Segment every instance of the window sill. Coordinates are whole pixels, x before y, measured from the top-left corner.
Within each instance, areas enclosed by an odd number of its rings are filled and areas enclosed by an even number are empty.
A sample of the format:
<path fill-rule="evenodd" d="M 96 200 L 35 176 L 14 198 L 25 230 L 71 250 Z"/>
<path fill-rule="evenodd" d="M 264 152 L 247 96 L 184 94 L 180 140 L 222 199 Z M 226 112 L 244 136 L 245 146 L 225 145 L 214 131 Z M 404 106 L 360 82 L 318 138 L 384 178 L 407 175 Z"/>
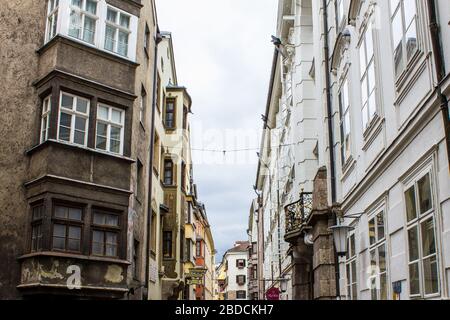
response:
<path fill-rule="evenodd" d="M 109 263 L 113 263 L 125 265 L 132 265 L 128 261 L 117 258 L 113 258 L 97 256 L 89 256 L 81 254 L 75 254 L 63 252 L 55 251 L 42 251 L 40 252 L 35 252 L 23 255 L 17 258 L 19 261 L 31 258 L 40 257 L 53 257 L 57 258 L 78 259 L 82 260 L 95 261 Z"/>
<path fill-rule="evenodd" d="M 420 61 L 422 61 L 425 55 L 424 55 L 423 51 L 417 50 L 404 69 L 398 76 L 397 75 L 396 77 L 394 72 L 395 85 L 398 96 L 401 96 L 403 91 L 405 90 L 405 86 L 411 82 L 413 80 L 411 75 L 415 69 L 416 65 L 418 65 Z"/>
<path fill-rule="evenodd" d="M 31 155 L 36 152 L 48 145 L 55 145 L 63 147 L 71 148 L 96 154 L 110 157 L 125 161 L 131 163 L 135 163 L 136 161 L 134 159 L 121 155 L 107 152 L 99 150 L 74 144 L 53 139 L 49 139 L 35 146 L 25 152 L 27 155 Z"/>
<path fill-rule="evenodd" d="M 378 135 L 381 131 L 384 121 L 385 120 L 381 118 L 377 115 L 375 115 L 375 116 L 372 120 L 369 125 L 366 129 L 363 135 L 364 137 L 364 143 L 362 149 L 363 151 L 367 151 Z"/>
<path fill-rule="evenodd" d="M 342 167 L 342 174 L 341 181 L 345 180 L 348 176 L 353 170 L 355 166 L 356 162 L 356 160 L 354 160 L 353 156 L 350 156 L 346 161 Z"/>

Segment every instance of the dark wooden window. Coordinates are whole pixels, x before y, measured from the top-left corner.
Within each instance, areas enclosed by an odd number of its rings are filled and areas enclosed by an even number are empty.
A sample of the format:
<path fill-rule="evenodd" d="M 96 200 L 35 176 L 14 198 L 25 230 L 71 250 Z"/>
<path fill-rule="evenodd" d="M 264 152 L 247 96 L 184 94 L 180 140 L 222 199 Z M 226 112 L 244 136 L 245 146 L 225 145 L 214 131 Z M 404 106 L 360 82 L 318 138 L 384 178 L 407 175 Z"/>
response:
<path fill-rule="evenodd" d="M 137 162 L 137 169 L 136 176 L 137 174 L 136 181 L 136 195 L 139 200 L 141 200 L 143 199 L 144 189 L 144 179 L 143 175 L 144 175 L 143 165 L 139 159 Z"/>
<path fill-rule="evenodd" d="M 171 129 L 175 129 L 175 99 L 166 99 L 165 116 L 165 127 Z"/>
<path fill-rule="evenodd" d="M 181 187 L 184 191 L 186 188 L 186 164 L 183 162 L 182 161 L 181 168 Z"/>
<path fill-rule="evenodd" d="M 133 245 L 133 259 L 132 263 L 133 273 L 133 278 L 135 279 L 139 279 L 139 241 L 135 239 Z"/>
<path fill-rule="evenodd" d="M 246 291 L 242 290 L 238 290 L 240 291 L 237 291 L 237 296 L 236 294 L 237 299 L 246 299 Z"/>
<path fill-rule="evenodd" d="M 238 285 L 244 285 L 246 282 L 246 276 L 244 275 L 237 275 L 236 277 L 236 281 Z"/>
<path fill-rule="evenodd" d="M 185 106 L 183 109 L 183 129 L 187 129 L 188 113 L 188 108 Z"/>
<path fill-rule="evenodd" d="M 93 224 L 92 237 L 91 250 L 93 255 L 102 256 L 113 257 L 117 257 L 118 255 L 119 236 L 120 232 L 119 215 L 112 213 L 105 212 L 97 210 L 93 212 Z"/>
<path fill-rule="evenodd" d="M 52 241 L 52 249 L 57 250 L 75 252 L 81 252 L 83 212 L 82 207 L 72 207 L 61 205 L 55 205 L 54 207 Z"/>
<path fill-rule="evenodd" d="M 31 227 L 32 225 L 31 240 L 31 251 L 34 252 L 42 250 L 42 236 L 43 238 L 42 230 L 42 226 L 44 210 L 44 206 L 41 204 L 37 205 L 32 206 L 32 220 Z"/>
<path fill-rule="evenodd" d="M 246 264 L 246 260 L 244 259 L 237 259 L 236 262 L 236 267 L 240 269 L 241 269 L 245 268 Z"/>
<path fill-rule="evenodd" d="M 148 26 L 148 24 L 146 24 L 145 27 L 144 45 L 144 50 L 147 56 L 148 57 L 149 57 L 149 53 L 150 39 L 150 30 Z"/>
<path fill-rule="evenodd" d="M 170 231 L 167 231 L 163 232 L 163 256 L 166 258 L 171 258 L 172 256 L 172 232 Z"/>
<path fill-rule="evenodd" d="M 156 102 L 156 106 L 159 113 L 161 110 L 160 104 L 161 98 L 161 79 L 159 73 L 157 73 L 157 84 L 156 93 L 157 97 Z"/>
<path fill-rule="evenodd" d="M 167 185 L 173 185 L 173 161 L 170 159 L 165 159 L 164 164 L 164 184 Z"/>

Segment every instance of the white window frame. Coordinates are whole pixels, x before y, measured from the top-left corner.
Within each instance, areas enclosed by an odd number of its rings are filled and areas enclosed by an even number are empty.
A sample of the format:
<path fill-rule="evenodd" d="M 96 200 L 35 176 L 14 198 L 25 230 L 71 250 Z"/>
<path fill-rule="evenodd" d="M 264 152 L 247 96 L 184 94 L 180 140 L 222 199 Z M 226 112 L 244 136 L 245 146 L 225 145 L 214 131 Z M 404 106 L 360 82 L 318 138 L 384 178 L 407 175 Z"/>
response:
<path fill-rule="evenodd" d="M 130 57 L 130 42 L 131 38 L 130 36 L 132 32 L 131 28 L 132 26 L 132 15 L 128 14 L 123 11 L 116 8 L 108 5 L 106 8 L 105 23 L 104 40 L 103 46 L 104 50 L 109 51 L 107 52 L 112 52 L 120 56 L 126 57 Z M 125 55 L 121 54 L 118 49 L 119 47 L 119 32 L 121 31 L 127 34 L 128 39 L 127 46 L 127 51 Z M 107 41 L 106 33 L 106 29 L 108 26 L 115 29 L 113 43 L 113 50 L 106 49 L 106 39 Z M 112 22 L 107 19 L 107 14 L 108 10 L 116 12 L 116 21 Z M 129 18 L 129 23 L 128 28 L 124 27 L 125 26 L 120 25 L 121 16 L 125 16 Z"/>
<path fill-rule="evenodd" d="M 60 3 L 58 2 L 61 0 L 48 0 L 47 7 L 46 25 L 45 42 L 47 42 L 54 38 L 58 32 L 59 7 Z"/>
<path fill-rule="evenodd" d="M 356 234 L 355 230 L 348 233 L 347 240 L 347 253 L 345 265 L 346 279 L 346 284 L 347 300 L 357 300 L 359 295 L 358 288 L 358 256 L 356 248 Z M 351 249 L 351 237 L 355 238 L 354 239 L 354 252 L 350 253 Z M 354 295 L 352 291 L 355 285 L 356 297 Z M 353 274 L 355 275 L 355 279 L 353 279 Z M 350 272 L 347 271 L 350 269 Z"/>
<path fill-rule="evenodd" d="M 344 18 L 346 14 L 345 13 L 345 0 L 335 0 L 336 2 L 336 13 L 337 31 L 339 32 L 343 25 Z"/>
<path fill-rule="evenodd" d="M 352 157 L 352 137 L 351 112 L 351 108 L 350 89 L 348 77 L 346 76 L 341 85 L 338 96 L 339 102 L 340 123 L 341 153 L 342 170 Z M 344 107 L 343 98 L 343 94 L 347 94 L 347 105 Z M 350 154 L 346 155 L 344 151 L 348 149 Z M 347 141 L 345 132 L 348 131 L 348 141 Z M 346 121 L 346 116 L 348 118 Z"/>
<path fill-rule="evenodd" d="M 125 110 L 100 103 L 97 106 L 97 119 L 95 129 L 95 146 L 96 150 L 101 150 L 99 151 L 115 154 L 123 155 L 124 143 L 125 116 Z M 110 143 L 111 139 L 111 126 L 120 127 L 121 131 L 120 136 L 120 145 L 119 149 L 120 149 L 119 153 L 111 151 L 111 147 Z M 101 149 L 97 147 L 97 140 L 98 136 L 97 131 L 97 127 L 98 123 L 106 124 L 107 128 L 106 145 L 106 149 Z M 108 108 L 108 119 L 100 119 L 98 116 L 98 111 L 100 107 Z M 112 112 L 113 110 L 121 113 L 121 123 L 116 122 L 112 121 Z"/>
<path fill-rule="evenodd" d="M 61 91 L 59 99 L 58 125 L 57 134 L 57 140 L 66 143 L 74 144 L 74 145 L 86 147 L 87 145 L 89 124 L 90 104 L 90 100 L 86 98 L 82 97 L 76 95 Z M 71 118 L 70 137 L 69 141 L 63 140 L 59 138 L 60 130 L 61 113 L 71 114 Z M 74 142 L 75 122 L 77 117 L 83 118 L 86 120 L 85 125 L 85 129 L 84 144 L 80 145 L 80 144 Z M 73 98 L 73 110 L 67 109 L 62 107 L 62 99 L 63 95 L 69 96 Z M 86 113 L 79 112 L 76 110 L 77 100 L 80 99 L 87 101 L 87 108 Z"/>
<path fill-rule="evenodd" d="M 395 79 L 400 78 L 405 72 L 417 53 L 420 51 L 419 13 L 419 7 L 416 0 L 406 0 L 407 1 L 414 1 L 416 9 L 415 13 L 412 18 L 409 25 L 407 25 L 405 10 L 405 0 L 399 0 L 396 8 L 393 7 L 392 2 L 394 0 L 390 0 L 389 5 L 390 23 L 392 47 L 393 51 L 392 53 L 393 59 L 393 70 Z M 398 14 L 400 14 L 402 31 L 401 38 L 402 60 L 401 60 L 403 64 L 400 68 L 398 74 L 396 71 L 395 54 L 396 46 L 393 25 L 394 27 L 394 17 Z M 416 46 L 414 50 L 408 60 L 407 51 L 407 45 L 406 36 L 413 26 L 417 30 L 415 31 L 416 41 Z"/>
<path fill-rule="evenodd" d="M 434 177 L 432 168 L 428 167 L 417 175 L 407 184 L 405 184 L 403 192 L 403 200 L 405 204 L 404 213 L 406 228 L 405 236 L 407 245 L 407 266 L 409 297 L 413 299 L 416 298 L 433 298 L 441 295 L 441 271 L 439 255 L 439 242 L 437 229 L 436 204 L 434 185 Z M 427 294 L 425 291 L 424 268 L 424 261 L 433 257 L 434 256 L 437 269 L 437 292 Z M 434 253 L 424 257 L 423 254 L 423 243 L 422 224 L 430 220 L 433 220 L 434 241 L 435 251 Z M 420 208 L 418 182 L 429 174 L 430 184 L 430 189 L 431 208 L 425 212 L 420 212 Z M 414 188 L 414 190 L 416 217 L 408 222 L 408 217 L 406 203 L 406 192 L 412 188 Z M 411 281 L 410 276 L 409 267 L 414 264 L 417 264 L 419 273 L 419 294 L 411 294 L 410 281 Z M 410 261 L 410 254 L 409 231 L 416 228 L 417 233 L 418 257 L 416 260 Z"/>
<path fill-rule="evenodd" d="M 373 214 L 369 216 L 368 221 L 368 238 L 369 248 L 370 270 L 370 280 L 371 287 L 369 288 L 371 292 L 371 296 L 372 300 L 388 300 L 389 298 L 388 264 L 387 243 L 387 235 L 386 212 L 384 209 L 379 209 Z M 385 269 L 382 272 L 380 269 L 380 258 L 379 249 L 384 246 Z M 383 237 L 379 239 L 379 233 L 377 221 L 380 214 L 383 218 L 383 228 L 384 232 Z M 386 295 L 385 299 L 382 299 L 381 294 L 381 279 L 384 274 L 385 279 L 385 283 Z M 373 243 L 371 243 L 370 227 L 370 223 L 373 219 L 374 223 L 375 233 L 374 235 L 375 239 Z M 372 269 L 372 256 L 373 252 L 375 257 L 375 265 Z M 371 286 L 373 286 L 373 280 L 375 280 L 375 288 Z"/>
<path fill-rule="evenodd" d="M 86 10 L 86 5 L 88 0 L 81 0 L 81 8 L 73 5 L 72 0 L 68 0 L 70 1 L 70 13 L 69 17 L 71 17 L 73 11 L 81 17 L 79 32 L 80 32 L 79 37 L 70 34 L 72 23 L 71 18 L 69 18 L 69 22 L 68 35 L 76 39 L 90 44 L 95 45 L 98 32 L 99 10 L 99 0 L 89 0 L 96 3 L 96 13 L 95 15 L 90 12 Z M 86 16 L 91 19 L 95 20 L 95 27 L 94 34 L 92 43 L 84 39 L 85 25 L 85 20 Z"/>
<path fill-rule="evenodd" d="M 41 122 L 40 139 L 40 143 L 42 143 L 48 140 L 48 136 L 50 125 L 51 101 L 52 103 L 51 97 L 53 96 L 49 95 L 43 101 L 42 105 Z"/>

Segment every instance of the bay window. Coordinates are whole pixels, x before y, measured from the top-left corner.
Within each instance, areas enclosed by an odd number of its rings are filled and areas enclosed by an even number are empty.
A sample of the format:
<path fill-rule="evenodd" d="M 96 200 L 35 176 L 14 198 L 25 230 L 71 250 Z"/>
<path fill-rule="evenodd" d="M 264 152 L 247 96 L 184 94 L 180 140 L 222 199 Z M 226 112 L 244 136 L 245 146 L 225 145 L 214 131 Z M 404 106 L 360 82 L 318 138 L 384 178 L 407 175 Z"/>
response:
<path fill-rule="evenodd" d="M 384 211 L 381 211 L 369 220 L 369 242 L 370 264 L 371 268 L 370 283 L 371 296 L 372 300 L 387 300 L 387 284 L 386 251 L 386 243 L 385 226 Z"/>
<path fill-rule="evenodd" d="M 56 34 L 57 32 L 58 18 L 59 0 L 49 0 L 48 2 L 47 15 L 47 19 L 46 30 L 47 28 L 46 37 L 46 41 L 50 41 Z"/>
<path fill-rule="evenodd" d="M 123 154 L 124 126 L 124 117 L 125 119 L 124 111 L 116 108 L 111 107 L 106 105 L 100 104 L 97 109 L 96 141 L 96 149 L 102 150 L 113 153 L 119 154 Z"/>
<path fill-rule="evenodd" d="M 43 216 L 44 212 L 44 207 L 41 203 L 32 207 L 32 221 L 31 226 L 32 224 L 31 237 L 31 251 L 34 252 L 42 250 L 42 240 L 43 236 L 42 229 Z"/>
<path fill-rule="evenodd" d="M 404 70 L 411 59 L 414 55 L 418 48 L 417 37 L 417 9 L 415 0 L 390 0 L 391 14 L 391 23 L 393 40 L 394 56 L 394 61 L 395 75 L 398 77 Z"/>
<path fill-rule="evenodd" d="M 118 257 L 118 249 L 119 233 L 120 229 L 119 224 L 119 215 L 100 211 L 94 211 L 93 216 L 93 227 L 92 234 L 91 251 L 93 255 L 101 256 L 114 257 Z"/>
<path fill-rule="evenodd" d="M 97 19 L 98 21 L 97 12 L 97 0 L 71 0 L 70 12 L 69 35 L 73 37 L 84 41 L 89 43 L 94 44 L 95 38 Z"/>
<path fill-rule="evenodd" d="M 351 136 L 350 113 L 350 106 L 349 93 L 348 80 L 346 79 L 343 84 L 340 91 L 339 96 L 340 118 L 341 143 L 341 153 L 342 167 L 346 164 L 351 155 Z"/>
<path fill-rule="evenodd" d="M 415 181 L 409 186 L 405 192 L 406 213 L 408 246 L 409 288 L 411 297 L 424 297 L 439 293 L 439 275 L 435 227 L 434 208 L 432 192 L 431 173 L 427 173 Z"/>
<path fill-rule="evenodd" d="M 370 22 L 361 41 L 360 50 L 360 69 L 362 108 L 362 118 L 363 130 L 367 129 L 371 122 L 375 117 L 377 112 L 376 93 L 376 85 L 375 60 L 373 34 L 372 24 Z"/>
<path fill-rule="evenodd" d="M 50 121 L 51 101 L 51 96 L 49 96 L 44 99 L 42 109 L 41 122 L 41 126 L 40 143 L 42 143 L 48 139 L 48 134 L 50 125 Z"/>
<path fill-rule="evenodd" d="M 83 98 L 62 92 L 60 100 L 60 109 L 59 116 L 58 137 L 60 140 L 84 146 L 87 146 L 87 132 L 89 116 L 89 107 L 90 103 L 88 99 Z"/>
<path fill-rule="evenodd" d="M 114 9 L 108 6 L 107 10 L 107 14 L 105 36 L 105 41 L 104 48 L 109 51 L 116 53 L 123 56 L 128 56 L 128 50 L 129 36 L 131 32 L 130 27 L 130 16 L 124 13 Z"/>

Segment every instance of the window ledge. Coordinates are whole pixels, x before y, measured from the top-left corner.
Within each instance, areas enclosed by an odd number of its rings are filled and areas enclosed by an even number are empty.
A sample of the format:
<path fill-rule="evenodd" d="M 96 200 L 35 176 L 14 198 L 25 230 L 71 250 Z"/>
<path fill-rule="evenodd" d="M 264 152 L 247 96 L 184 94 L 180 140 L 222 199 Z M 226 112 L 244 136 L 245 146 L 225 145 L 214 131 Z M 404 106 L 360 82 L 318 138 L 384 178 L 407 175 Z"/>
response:
<path fill-rule="evenodd" d="M 342 168 L 342 174 L 341 181 L 346 179 L 351 172 L 352 172 L 355 167 L 356 161 L 353 157 L 354 156 L 350 156 L 345 163 Z"/>
<path fill-rule="evenodd" d="M 416 65 L 422 60 L 425 55 L 424 55 L 423 51 L 417 50 L 412 57 L 402 72 L 397 76 L 394 74 L 396 90 L 397 92 L 401 92 L 403 87 L 408 83 L 411 77 L 411 74 Z"/>
<path fill-rule="evenodd" d="M 24 152 L 28 155 L 31 155 L 36 152 L 45 147 L 52 144 L 64 147 L 76 149 L 92 153 L 105 156 L 114 158 L 125 161 L 131 163 L 135 163 L 136 161 L 134 159 L 124 156 L 103 151 L 96 149 L 91 148 L 77 145 L 70 143 L 52 139 L 49 139 L 39 144 Z"/>
<path fill-rule="evenodd" d="M 362 149 L 362 150 L 367 151 L 367 150 L 381 131 L 383 123 L 384 123 L 384 119 L 380 118 L 379 115 L 375 115 L 375 117 L 374 118 L 366 129 L 363 135 L 364 137 L 364 143 Z"/>
<path fill-rule="evenodd" d="M 57 258 L 78 259 L 82 260 L 95 261 L 109 263 L 113 263 L 125 265 L 132 265 L 129 261 L 116 258 L 112 258 L 95 256 L 90 256 L 78 254 L 74 254 L 61 252 L 49 251 L 43 251 L 39 252 L 35 252 L 23 255 L 16 259 L 20 261 L 30 258 L 41 257 L 53 257 Z"/>

